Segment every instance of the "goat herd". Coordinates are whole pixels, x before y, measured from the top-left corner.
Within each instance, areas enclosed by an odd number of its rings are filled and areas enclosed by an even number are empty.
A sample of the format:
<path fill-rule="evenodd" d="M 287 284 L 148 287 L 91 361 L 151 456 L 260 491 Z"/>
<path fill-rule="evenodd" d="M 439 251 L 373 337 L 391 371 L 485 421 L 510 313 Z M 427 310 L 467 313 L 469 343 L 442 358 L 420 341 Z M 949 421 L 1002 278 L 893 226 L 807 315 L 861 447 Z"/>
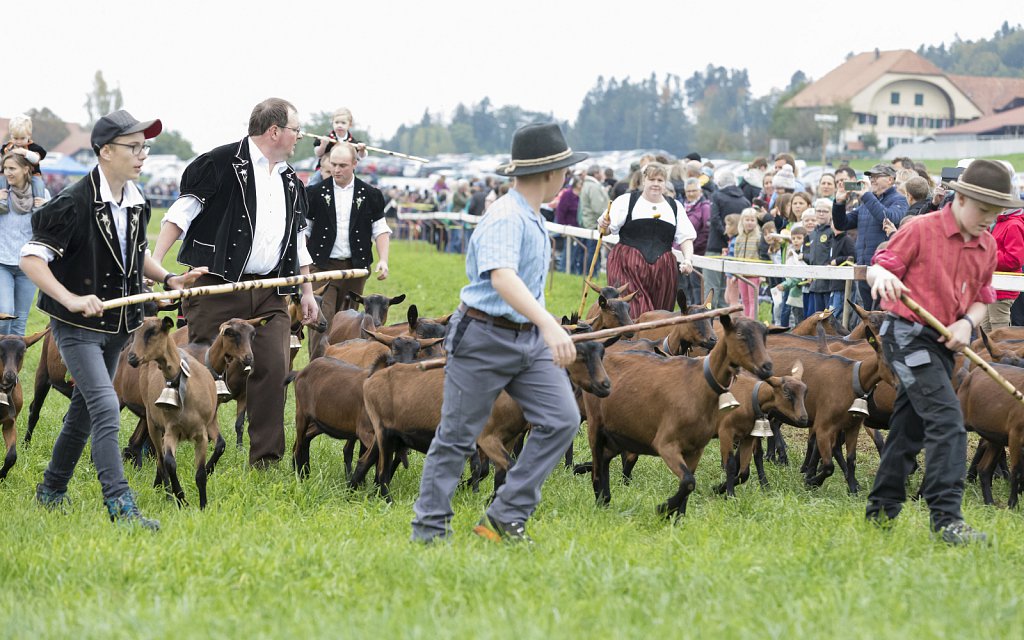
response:
<path fill-rule="evenodd" d="M 853 306 L 862 321 L 850 332 L 828 311 L 816 314 L 786 333 L 751 320 L 721 315 L 717 324 L 707 317 L 602 341 L 577 342 L 577 360 L 567 369 L 589 437 L 593 462 L 573 466 L 573 450 L 566 451 L 566 465 L 590 475 L 598 503 L 611 501 L 609 461 L 620 453 L 626 482 L 639 455 L 658 455 L 678 478 L 678 488 L 658 509 L 667 516 L 682 515 L 695 485 L 694 473 L 706 446 L 717 436 L 726 479 L 715 490 L 728 495 L 749 478 L 752 458 L 762 487 L 767 485 L 763 458 L 787 464 L 787 448 L 780 429 L 783 423 L 810 429 L 802 471 L 807 486 L 821 486 L 839 465 L 851 494 L 860 490 L 856 475 L 857 442 L 863 426 L 880 450 L 895 398 L 894 377 L 880 349 L 879 331 L 885 315 Z M 323 316 L 309 340 L 310 364 L 289 378 L 295 388 L 294 468 L 301 479 L 310 475 L 310 442 L 320 434 L 344 440 L 344 468 L 351 487 L 361 486 L 372 466 L 381 496 L 389 500 L 389 484 L 411 449 L 426 453 L 440 419 L 445 370 L 421 366 L 420 360 L 442 356 L 447 318 L 422 319 L 411 304 L 406 323 L 387 325 L 388 308 L 406 297 L 351 296 L 363 309 L 336 313 L 329 327 Z M 186 502 L 174 459 L 179 441 L 193 441 L 200 508 L 207 504 L 206 484 L 226 446 L 217 421 L 218 404 L 236 401 L 235 440 L 241 446 L 245 414 L 246 379 L 253 364 L 251 338 L 264 318 L 225 321 L 212 345 L 189 342 L 187 326 L 176 330 L 170 317 L 150 316 L 123 349 L 114 383 L 121 405 L 140 418 L 123 456 L 139 468 L 147 452 L 156 454 L 157 479 L 182 505 Z M 999 471 L 1009 473 L 1011 508 L 1024 488 L 1024 406 L 1015 402 L 980 369 L 970 369 L 964 360 L 953 375 L 967 426 L 982 438 L 968 475 L 981 478 L 985 503 L 992 504 L 992 478 Z M 16 419 L 24 401 L 19 375 L 27 348 L 43 339 L 25 437 L 28 444 L 50 387 L 69 397 L 74 385 L 48 330 L 26 337 L 0 336 L 0 417 L 6 449 L 0 481 L 16 462 Z M 475 491 L 493 464 L 497 490 L 530 428 L 516 402 L 504 392 L 498 398 L 470 465 L 469 483 Z M 1024 387 L 1024 328 L 1007 328 L 980 337 L 975 350 L 987 354 L 1001 374 L 1018 387 Z M 567 331 L 594 331 L 632 324 L 625 287 L 592 288 L 600 294 L 583 323 L 562 318 Z M 654 311 L 635 319 L 640 322 L 705 312 L 710 305 L 690 305 L 680 296 L 678 312 Z M 292 359 L 302 346 L 301 311 L 293 304 Z M 362 450 L 353 468 L 356 442 Z"/>

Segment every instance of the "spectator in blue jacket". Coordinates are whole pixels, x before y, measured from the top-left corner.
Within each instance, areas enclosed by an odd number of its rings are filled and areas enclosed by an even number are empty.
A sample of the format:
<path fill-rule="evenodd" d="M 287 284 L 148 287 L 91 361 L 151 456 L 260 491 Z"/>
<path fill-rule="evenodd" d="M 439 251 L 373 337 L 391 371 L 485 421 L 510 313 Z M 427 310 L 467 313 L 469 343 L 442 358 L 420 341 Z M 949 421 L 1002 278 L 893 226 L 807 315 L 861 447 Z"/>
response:
<path fill-rule="evenodd" d="M 833 205 L 833 223 L 836 229 L 845 230 L 857 229 L 857 238 L 855 248 L 857 265 L 869 265 L 878 245 L 887 239 L 882 222 L 887 219 L 897 226 L 906 213 L 909 205 L 905 197 L 894 188 L 896 172 L 893 167 L 883 164 L 877 164 L 865 173 L 869 183 L 861 182 L 861 189 L 855 193 L 859 194 L 860 204 L 849 212 L 845 209 L 848 195 L 843 182 L 837 181 L 837 189 L 835 201 Z M 874 306 L 869 287 L 865 281 L 858 281 L 858 289 L 862 307 L 873 310 Z"/>

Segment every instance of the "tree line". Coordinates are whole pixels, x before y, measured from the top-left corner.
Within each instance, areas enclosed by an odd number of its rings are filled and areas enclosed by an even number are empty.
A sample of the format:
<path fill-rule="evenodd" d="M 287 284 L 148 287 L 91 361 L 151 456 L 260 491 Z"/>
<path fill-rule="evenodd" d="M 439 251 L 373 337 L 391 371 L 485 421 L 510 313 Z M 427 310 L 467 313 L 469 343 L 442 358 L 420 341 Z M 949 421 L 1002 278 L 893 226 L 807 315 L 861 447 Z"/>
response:
<path fill-rule="evenodd" d="M 753 95 L 747 70 L 710 65 L 685 79 L 675 74 L 652 75 L 639 80 L 599 77 L 583 98 L 574 122 L 560 121 L 572 147 L 594 151 L 637 149 L 660 149 L 680 156 L 695 150 L 703 155 L 767 150 L 771 138 L 787 138 L 791 147 L 805 154 L 820 150 L 821 135 L 811 110 L 787 108 L 784 104 L 812 80 L 801 71 L 796 71 L 785 89 L 774 89 L 764 96 Z M 556 120 L 551 112 L 535 111 L 516 105 L 495 106 L 487 96 L 472 105 L 459 104 L 450 115 L 424 111 L 418 123 L 400 126 L 390 139 L 377 141 L 386 147 L 417 155 L 507 153 L 514 130 L 531 122 Z M 992 38 L 971 42 L 956 38 L 951 44 L 921 45 L 917 52 L 950 74 L 1014 77 L 1024 76 L 1024 28 L 1004 22 Z M 103 114 L 121 107 L 124 101 L 119 87 L 110 87 L 98 70 L 85 103 L 91 124 Z M 27 112 L 34 119 L 34 140 L 51 149 L 69 135 L 63 119 L 44 106 Z M 168 130 L 155 140 L 152 153 L 168 153 L 186 159 L 195 155 L 192 145 L 179 131 Z M 302 125 L 308 131 L 327 132 L 331 127 L 331 111 L 313 113 Z M 845 127 L 853 115 L 848 104 L 814 111 L 835 114 L 840 120 L 835 132 Z M 304 139 L 297 145 L 295 159 L 313 156 L 312 139 Z M 368 136 L 357 125 L 352 131 L 357 140 L 368 141 Z"/>

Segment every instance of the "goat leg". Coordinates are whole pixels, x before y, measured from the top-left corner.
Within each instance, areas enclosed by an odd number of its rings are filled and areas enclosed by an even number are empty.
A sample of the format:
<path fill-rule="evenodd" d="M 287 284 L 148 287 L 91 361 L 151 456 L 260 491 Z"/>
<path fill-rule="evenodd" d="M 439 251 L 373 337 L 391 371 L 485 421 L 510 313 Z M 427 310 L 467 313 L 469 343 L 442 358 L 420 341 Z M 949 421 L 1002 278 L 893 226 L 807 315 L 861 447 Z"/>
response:
<path fill-rule="evenodd" d="M 622 466 L 623 484 L 628 486 L 631 482 L 633 470 L 639 459 L 639 455 L 632 452 L 621 452 L 620 457 Z"/>
<path fill-rule="evenodd" d="M 775 453 L 768 459 L 781 466 L 788 466 L 788 449 L 781 431 L 781 421 L 774 418 L 770 420 L 770 425 L 773 435 L 769 437 L 770 448 Z"/>
<path fill-rule="evenodd" d="M 761 438 L 756 438 L 754 456 L 753 455 L 754 462 L 757 472 L 760 485 L 763 489 L 769 488 L 769 483 L 764 466 L 764 452 Z"/>
<path fill-rule="evenodd" d="M 173 494 L 177 501 L 179 508 L 187 505 L 184 492 L 178 477 L 174 449 L 171 447 L 165 447 L 163 455 L 165 469 L 170 481 Z"/>
<path fill-rule="evenodd" d="M 353 470 L 353 456 L 357 439 L 352 438 L 346 441 L 343 450 L 343 454 L 345 473 L 347 479 L 351 477 Z"/>
<path fill-rule="evenodd" d="M 11 421 L 11 423 L 3 426 L 3 438 L 6 446 L 5 447 L 6 452 L 2 467 L 0 467 L 0 481 L 4 480 L 8 474 L 11 468 L 15 465 L 17 458 L 16 444 L 17 440 L 17 434 L 15 422 Z"/>

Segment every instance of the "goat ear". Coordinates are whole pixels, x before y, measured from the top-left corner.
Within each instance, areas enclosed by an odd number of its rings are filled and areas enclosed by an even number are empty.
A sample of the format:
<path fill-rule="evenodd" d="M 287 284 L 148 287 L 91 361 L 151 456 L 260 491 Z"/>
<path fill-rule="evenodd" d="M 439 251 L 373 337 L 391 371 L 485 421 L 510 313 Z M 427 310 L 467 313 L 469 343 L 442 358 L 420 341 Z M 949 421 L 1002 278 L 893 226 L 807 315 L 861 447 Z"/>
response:
<path fill-rule="evenodd" d="M 598 302 L 601 309 L 606 309 L 608 305 L 608 301 L 606 297 L 603 295 L 599 295 Z"/>
<path fill-rule="evenodd" d="M 409 306 L 407 313 L 407 319 L 409 326 L 410 333 L 414 330 L 417 324 L 418 320 L 418 310 L 416 305 L 414 304 Z"/>
<path fill-rule="evenodd" d="M 595 292 L 600 294 L 601 290 L 601 288 L 595 285 L 591 280 L 588 279 L 584 281 L 588 287 Z"/>
<path fill-rule="evenodd" d="M 802 376 L 804 372 L 804 367 L 801 360 L 796 360 L 792 368 L 791 373 L 792 377 L 798 380 L 802 380 Z"/>
<path fill-rule="evenodd" d="M 866 320 L 868 316 L 868 312 L 862 307 L 855 303 L 851 302 L 850 304 L 859 317 Z"/>
<path fill-rule="evenodd" d="M 775 389 L 779 389 L 784 383 L 783 378 L 776 376 L 771 376 L 763 381 L 765 381 L 768 384 Z"/>
<path fill-rule="evenodd" d="M 31 346 L 35 343 L 41 339 L 50 332 L 50 327 L 48 327 L 44 330 L 23 338 L 24 343 L 26 348 Z"/>
<path fill-rule="evenodd" d="M 359 294 L 353 291 L 348 291 L 347 295 L 352 301 L 358 304 L 364 304 L 364 298 Z"/>
<path fill-rule="evenodd" d="M 389 300 L 389 305 L 396 305 L 402 303 L 406 298 L 406 294 L 401 294 L 398 296 L 394 297 Z"/>
<path fill-rule="evenodd" d="M 313 291 L 314 295 L 323 297 L 323 295 L 330 283 L 328 283 L 323 285 L 319 288 Z"/>
<path fill-rule="evenodd" d="M 566 326 L 572 324 L 573 324 L 568 317 L 563 314 L 561 317 L 560 322 L 561 325 Z"/>
<path fill-rule="evenodd" d="M 251 319 L 246 321 L 246 322 L 254 327 L 261 327 L 266 325 L 271 319 L 272 315 L 267 315 L 260 317 Z"/>
<path fill-rule="evenodd" d="M 425 349 L 430 347 L 444 340 L 444 337 L 439 337 L 428 339 L 418 340 L 421 349 Z"/>
<path fill-rule="evenodd" d="M 831 353 L 829 349 L 825 330 L 822 324 L 818 323 L 816 327 L 817 349 L 819 353 L 827 355 Z"/>
<path fill-rule="evenodd" d="M 391 336 L 373 331 L 368 330 L 364 328 L 361 330 L 368 335 L 373 339 L 381 343 L 390 347 L 392 344 L 395 338 Z"/>
<path fill-rule="evenodd" d="M 607 348 L 614 344 L 622 338 L 621 334 L 612 337 L 602 343 L 605 348 Z"/>
<path fill-rule="evenodd" d="M 686 293 L 684 289 L 677 289 L 676 302 L 678 306 L 681 313 L 686 315 L 688 307 L 688 302 L 686 297 Z"/>
<path fill-rule="evenodd" d="M 637 291 L 633 291 L 633 292 L 625 296 L 620 298 L 623 302 L 629 302 L 636 296 L 638 292 Z"/>
<path fill-rule="evenodd" d="M 988 335 L 982 327 L 977 330 L 979 331 L 984 345 L 989 352 L 992 358 L 997 361 L 1001 359 L 1005 355 L 1003 351 L 992 344 Z"/>
<path fill-rule="evenodd" d="M 164 316 L 161 321 L 161 330 L 166 333 L 170 331 L 174 326 L 174 319 L 168 316 Z"/>
<path fill-rule="evenodd" d="M 733 321 L 730 315 L 726 314 L 722 315 L 718 317 L 721 324 L 726 331 L 730 332 L 734 330 Z"/>
<path fill-rule="evenodd" d="M 706 309 L 711 310 L 712 308 L 713 297 L 714 293 L 714 289 L 710 289 L 704 301 L 703 305 Z"/>
<path fill-rule="evenodd" d="M 446 325 L 448 324 L 453 314 L 450 313 L 434 320 L 437 324 Z"/>

